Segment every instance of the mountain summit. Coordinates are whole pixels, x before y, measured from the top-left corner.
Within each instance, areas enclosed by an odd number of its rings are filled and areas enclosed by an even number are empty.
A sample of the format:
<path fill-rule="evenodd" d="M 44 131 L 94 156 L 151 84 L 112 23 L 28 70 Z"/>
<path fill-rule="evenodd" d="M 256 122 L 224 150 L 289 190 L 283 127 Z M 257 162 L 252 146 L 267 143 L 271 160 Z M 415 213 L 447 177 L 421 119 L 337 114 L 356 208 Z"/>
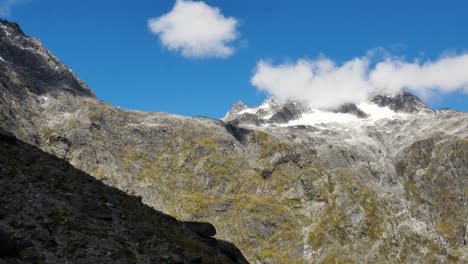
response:
<path fill-rule="evenodd" d="M 432 110 L 428 106 L 424 104 L 421 100 L 414 95 L 405 91 L 403 91 L 395 95 L 389 95 L 381 94 L 375 95 L 369 100 L 381 107 L 388 107 L 392 110 L 397 112 L 410 113 L 414 113 L 429 112 Z"/>
<path fill-rule="evenodd" d="M 360 104 L 344 104 L 336 108 L 328 109 L 318 109 L 297 100 L 289 100 L 285 102 L 281 102 L 273 98 L 269 98 L 259 106 L 250 108 L 241 102 L 237 102 L 225 116 L 222 120 L 226 122 L 237 124 L 246 124 L 260 126 L 287 126 L 300 124 L 303 125 L 312 125 L 318 123 L 340 123 L 353 121 L 358 122 L 374 121 L 385 118 L 391 118 L 408 114 L 414 115 L 419 114 L 430 114 L 434 112 L 418 98 L 407 92 L 403 91 L 395 95 L 377 94 L 370 97 L 367 101 Z"/>
<path fill-rule="evenodd" d="M 21 81 L 23 86 L 27 88 L 27 91 L 37 94 L 44 94 L 52 91 L 58 89 L 66 90 L 72 93 L 90 97 L 95 97 L 94 92 L 74 74 L 72 70 L 64 65 L 42 45 L 38 39 L 26 36 L 17 24 L 4 20 L 0 20 L 0 67 L 3 81 L 10 81 L 3 84 L 6 88 L 11 89 L 15 86 L 14 81 Z M 8 78 L 4 75 L 14 75 L 15 79 Z M 21 91 L 11 91 L 15 93 Z"/>
<path fill-rule="evenodd" d="M 467 203 L 468 169 L 468 113 L 447 110 L 432 111 L 415 97 L 405 92 L 396 96 L 376 95 L 367 102 L 344 105 L 336 109 L 316 109 L 295 101 L 280 102 L 271 98 L 257 107 L 250 108 L 238 102 L 223 120 L 124 110 L 109 105 L 95 98 L 92 91 L 35 40 L 24 35 L 15 24 L 1 21 L 0 42 L 0 127 L 12 133 L 19 139 L 69 163 L 104 183 L 131 195 L 140 196 L 142 203 L 186 222 L 209 222 L 216 226 L 216 238 L 234 242 L 251 263 L 468 263 Z M 27 222 L 15 221 L 15 216 L 3 217 L 0 209 L 0 226 L 8 226 L 24 236 L 33 234 Z M 57 194 L 54 189 L 62 186 L 51 179 L 46 179 L 58 201 L 64 202 L 69 193 L 77 194 L 68 184 Z M 25 170 L 17 170 L 7 181 L 22 182 Z M 242 261 L 235 249 L 228 245 L 231 260 Z M 206 236 L 214 233 L 211 226 L 204 226 L 198 232 Z M 108 231 L 119 234 L 118 226 L 104 224 Z M 5 149 L 5 162 L 11 160 L 9 150 Z M 25 164 L 31 164 L 27 158 L 14 157 Z M 215 244 L 212 237 L 205 238 L 205 242 Z M 152 240 L 141 239 L 142 247 Z M 5 134 L 4 139 L 11 142 L 12 136 Z M 4 190 L 10 190 L 9 186 L 0 185 Z M 19 149 L 25 154 L 30 148 Z M 21 210 L 21 206 L 9 210 Z M 35 164 L 40 171 L 40 162 Z M 42 223 L 40 218 L 33 222 Z M 62 177 L 50 169 L 58 177 Z"/>

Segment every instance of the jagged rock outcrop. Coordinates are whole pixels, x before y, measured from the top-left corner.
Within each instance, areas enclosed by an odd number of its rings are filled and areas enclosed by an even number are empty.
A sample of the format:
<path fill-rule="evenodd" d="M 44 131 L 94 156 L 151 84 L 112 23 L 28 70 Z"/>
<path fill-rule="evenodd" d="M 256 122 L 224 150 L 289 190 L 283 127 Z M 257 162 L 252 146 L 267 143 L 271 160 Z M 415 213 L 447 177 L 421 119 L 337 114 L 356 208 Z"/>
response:
<path fill-rule="evenodd" d="M 119 109 L 106 104 L 72 83 L 83 83 L 77 79 L 56 81 L 53 76 L 53 68 L 43 61 L 36 62 L 47 69 L 41 76 L 27 73 L 36 68 L 4 56 L 5 62 L 0 61 L 0 127 L 15 134 L 19 138 L 67 161 L 105 183 L 142 198 L 143 203 L 183 220 L 213 223 L 217 230 L 216 237 L 234 242 L 252 263 L 443 263 L 468 261 L 468 248 L 466 244 L 467 194 L 467 164 L 468 114 L 449 110 L 437 111 L 429 110 L 411 95 L 404 94 L 366 102 L 336 112 L 317 109 L 295 102 L 284 103 L 269 99 L 259 107 L 249 108 L 239 103 L 222 121 L 198 117 L 184 117 L 162 113 L 146 113 Z M 12 35 L 2 34 L 2 50 L 15 49 L 13 29 L 9 29 Z M 104 219 L 98 221 L 108 222 L 109 212 L 100 207 L 87 209 L 88 213 Z M 51 81 L 38 89 L 34 87 L 40 78 Z M 42 47 L 22 51 L 37 54 Z M 13 25 L 2 22 L 3 28 Z M 232 248 L 227 242 L 224 248 Z"/>
<path fill-rule="evenodd" d="M 54 56 L 46 49 L 42 45 L 38 39 L 26 36 L 16 23 L 12 23 L 4 20 L 0 20 L 0 52 L 1 56 L 0 63 L 3 84 L 10 92 L 25 93 L 21 90 L 14 89 L 19 82 L 29 91 L 38 94 L 48 93 L 56 89 L 65 90 L 84 96 L 95 97 L 94 92 L 73 73 L 69 68 L 65 66 Z M 15 78 L 5 78 L 5 74 Z"/>
<path fill-rule="evenodd" d="M 277 124 L 282 124 L 287 123 L 292 120 L 298 119 L 303 113 L 309 110 L 308 106 L 301 102 L 294 100 L 289 100 L 285 102 L 281 102 L 272 98 L 269 98 L 261 105 L 255 108 L 248 108 L 245 104 L 240 101 L 233 105 L 230 110 L 222 120 L 228 122 L 235 124 L 249 124 L 258 126 L 272 123 Z"/>
<path fill-rule="evenodd" d="M 0 257 L 0 263 L 247 263 L 238 249 L 226 247 L 226 242 L 211 238 L 216 232 L 213 226 L 206 223 L 190 223 L 191 227 L 210 226 L 209 232 L 190 232 L 185 227 L 186 223 L 182 223 L 143 204 L 136 197 L 130 196 L 116 189 L 105 185 L 85 173 L 74 168 L 66 162 L 21 141 L 13 141 L 0 136 L 0 168 L 1 172 L 0 185 Z"/>
<path fill-rule="evenodd" d="M 360 118 L 365 118 L 369 117 L 369 115 L 365 113 L 365 112 L 358 108 L 356 104 L 347 103 L 349 104 L 344 104 L 337 108 L 332 110 L 333 112 L 340 113 L 347 113 L 352 114 Z"/>
<path fill-rule="evenodd" d="M 399 112 L 413 113 L 424 112 L 431 112 L 432 110 L 427 106 L 418 98 L 412 94 L 408 92 L 403 91 L 395 95 L 388 95 L 382 94 L 374 95 L 371 99 L 372 102 L 382 107 L 388 107 L 393 110 Z"/>

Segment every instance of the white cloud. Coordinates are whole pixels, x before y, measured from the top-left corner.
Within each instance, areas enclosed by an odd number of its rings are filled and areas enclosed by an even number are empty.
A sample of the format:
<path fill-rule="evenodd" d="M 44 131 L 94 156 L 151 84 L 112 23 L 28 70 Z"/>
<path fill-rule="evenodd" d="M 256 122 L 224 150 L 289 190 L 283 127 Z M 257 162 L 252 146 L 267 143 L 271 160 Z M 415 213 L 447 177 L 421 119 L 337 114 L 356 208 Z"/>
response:
<path fill-rule="evenodd" d="M 445 57 L 433 62 L 408 62 L 395 58 L 388 58 L 373 65 L 370 57 L 355 58 L 340 65 L 327 58 L 322 57 L 314 60 L 307 60 L 303 59 L 291 64 L 274 65 L 264 61 L 258 62 L 254 75 L 250 82 L 259 89 L 281 100 L 293 98 L 305 101 L 316 107 L 334 107 L 344 103 L 361 102 L 371 94 L 377 92 L 395 93 L 404 89 L 408 89 L 420 95 L 425 95 L 435 90 L 447 93 L 461 89 L 468 94 L 468 54 Z"/>
<path fill-rule="evenodd" d="M 0 16 L 2 17 L 6 17 L 10 16 L 12 8 L 17 5 L 24 3 L 29 2 L 29 0 L 2 0 L 4 1 L 0 1 Z"/>
<path fill-rule="evenodd" d="M 279 99 L 297 98 L 305 101 L 317 107 L 326 107 L 338 105 L 345 101 L 359 101 L 365 98 L 371 89 L 370 85 L 365 79 L 368 62 L 366 59 L 355 59 L 345 63 L 339 67 L 331 60 L 325 58 L 321 58 L 313 61 L 307 60 L 300 60 L 295 64 L 287 64 L 276 66 L 266 62 L 260 61 L 257 66 L 255 75 L 252 79 L 252 84 L 262 90 L 266 91 L 275 97 Z"/>
<path fill-rule="evenodd" d="M 198 2 L 181 0 L 177 0 L 175 5 L 171 11 L 159 17 L 155 18 L 149 20 L 148 25 L 151 31 L 159 36 L 160 40 L 164 46 L 171 50 L 181 52 L 182 56 L 193 58 L 201 58 L 216 57 L 223 58 L 231 56 L 235 51 L 231 43 L 238 38 L 239 34 L 236 29 L 238 22 L 235 18 L 229 17 L 225 17 L 221 12 L 219 8 L 209 6 L 203 2 Z"/>
<path fill-rule="evenodd" d="M 461 55 L 442 58 L 434 62 L 427 62 L 422 64 L 417 62 L 409 63 L 399 60 L 386 60 L 377 64 L 370 75 L 370 82 L 377 88 L 390 91 L 398 91 L 404 88 L 408 88 L 415 91 L 423 93 L 431 89 L 438 90 L 442 92 L 452 92 L 459 89 L 464 89 L 464 92 L 468 93 L 468 53 Z"/>

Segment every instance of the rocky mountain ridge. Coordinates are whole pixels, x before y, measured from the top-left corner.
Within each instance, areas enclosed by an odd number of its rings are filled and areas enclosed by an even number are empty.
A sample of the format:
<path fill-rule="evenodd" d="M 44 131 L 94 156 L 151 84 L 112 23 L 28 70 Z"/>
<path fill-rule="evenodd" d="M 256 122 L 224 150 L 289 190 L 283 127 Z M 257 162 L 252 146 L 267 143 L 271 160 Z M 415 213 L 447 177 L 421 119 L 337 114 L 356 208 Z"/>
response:
<path fill-rule="evenodd" d="M 454 111 L 419 111 L 421 105 L 410 95 L 393 98 L 383 96 L 375 101 L 328 111 L 306 109 L 294 102 L 283 104 L 270 101 L 273 107 L 253 110 L 239 103 L 231 114 L 220 120 L 198 117 L 185 117 L 162 113 L 146 113 L 115 108 L 95 98 L 75 76 L 58 80 L 47 56 L 38 52 L 42 47 L 21 50 L 21 54 L 36 62 L 26 62 L 4 55 L 18 48 L 9 41 L 23 37 L 6 34 L 4 28 L 12 25 L 1 21 L 4 32 L 0 34 L 2 46 L 0 55 L 5 61 L 0 60 L 0 127 L 12 132 L 20 139 L 69 162 L 76 167 L 109 185 L 142 197 L 143 203 L 185 221 L 206 221 L 216 225 L 218 238 L 234 242 L 252 263 L 461 263 L 468 260 L 467 232 L 468 206 L 468 114 Z M 35 74 L 37 68 L 44 69 L 43 74 Z M 280 110 L 269 111 L 278 105 Z M 35 42 L 26 36 L 25 41 Z"/>
<path fill-rule="evenodd" d="M 67 90 L 82 96 L 95 97 L 94 93 L 85 83 L 78 79 L 71 69 L 65 66 L 53 55 L 44 47 L 38 39 L 26 36 L 18 25 L 4 20 L 0 20 L 0 64 L 13 68 L 21 81 L 25 83 L 27 89 L 37 94 L 44 94 L 56 89 Z M 2 74 L 8 74 L 13 72 L 8 72 L 2 71 Z M 4 70 L 8 68 L 2 67 Z"/>
<path fill-rule="evenodd" d="M 262 125 L 263 126 L 288 125 L 288 123 L 293 123 L 305 115 L 314 115 L 314 113 L 327 113 L 331 122 L 334 121 L 332 113 L 341 114 L 348 114 L 364 120 L 369 119 L 376 111 L 386 112 L 386 115 L 380 118 L 391 118 L 399 113 L 406 114 L 420 114 L 418 113 L 431 114 L 435 112 L 426 105 L 415 96 L 408 92 L 403 91 L 393 95 L 389 94 L 376 94 L 371 96 L 367 101 L 359 105 L 352 103 L 343 104 L 336 108 L 324 109 L 315 109 L 304 102 L 292 99 L 282 102 L 273 98 L 269 98 L 260 105 L 256 107 L 249 108 L 241 101 L 235 103 L 222 120 L 228 122 L 238 124 Z"/>

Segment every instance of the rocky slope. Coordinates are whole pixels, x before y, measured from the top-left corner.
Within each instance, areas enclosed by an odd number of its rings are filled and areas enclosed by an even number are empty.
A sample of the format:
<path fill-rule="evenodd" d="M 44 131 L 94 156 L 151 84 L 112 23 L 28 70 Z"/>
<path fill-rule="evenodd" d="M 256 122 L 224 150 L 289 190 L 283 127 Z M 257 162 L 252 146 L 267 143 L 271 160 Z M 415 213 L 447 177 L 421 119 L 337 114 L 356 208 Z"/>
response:
<path fill-rule="evenodd" d="M 217 237 L 234 242 L 252 263 L 454 263 L 468 261 L 467 231 L 468 205 L 468 114 L 449 110 L 433 111 L 407 92 L 396 96 L 378 95 L 361 104 L 344 106 L 337 109 L 313 109 L 297 101 L 281 102 L 271 99 L 252 109 L 239 102 L 222 120 L 194 117 L 184 117 L 162 113 L 147 113 L 118 109 L 96 99 L 93 93 L 67 68 L 55 60 L 36 40 L 27 37 L 14 25 L 1 21 L 0 40 L 0 125 L 23 140 L 67 161 L 105 183 L 143 198 L 143 203 L 183 220 L 209 221 L 219 229 Z"/>
<path fill-rule="evenodd" d="M 239 251 L 230 243 L 211 238 L 216 232 L 212 225 L 205 223 L 180 222 L 141 203 L 140 198 L 130 196 L 117 189 L 105 185 L 85 173 L 74 168 L 66 162 L 18 140 L 10 134 L 0 131 L 0 192 L 0 263 L 246 263 Z"/>

